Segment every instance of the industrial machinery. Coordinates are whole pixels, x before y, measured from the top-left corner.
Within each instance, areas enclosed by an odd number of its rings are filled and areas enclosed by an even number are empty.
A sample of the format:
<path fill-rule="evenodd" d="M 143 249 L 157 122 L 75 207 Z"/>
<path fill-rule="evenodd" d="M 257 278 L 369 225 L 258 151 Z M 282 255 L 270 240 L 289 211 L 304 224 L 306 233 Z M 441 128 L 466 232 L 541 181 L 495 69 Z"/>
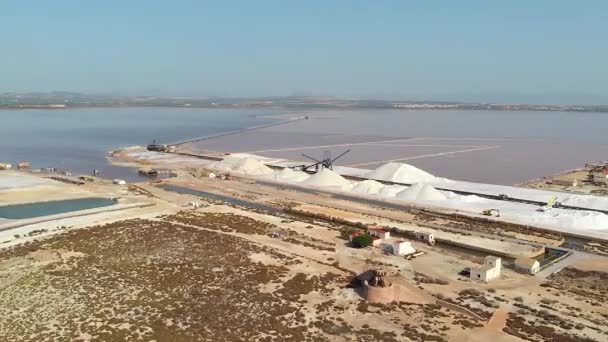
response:
<path fill-rule="evenodd" d="M 501 217 L 500 216 L 500 211 L 497 209 L 485 209 L 487 210 L 483 210 L 482 215 L 489 216 Z"/>
<path fill-rule="evenodd" d="M 550 210 L 554 208 L 555 207 L 559 207 L 560 205 L 561 204 L 557 201 L 558 199 L 559 198 L 555 195 L 544 205 L 537 209 L 538 212 L 545 212 Z"/>
<path fill-rule="evenodd" d="M 588 171 L 587 180 L 590 184 L 597 186 L 601 186 L 608 187 L 608 162 L 600 162 L 598 163 L 590 163 L 585 165 L 585 169 Z"/>
<path fill-rule="evenodd" d="M 175 146 L 172 146 L 164 144 L 157 144 L 155 138 L 152 143 L 152 144 L 147 145 L 147 150 L 149 151 L 162 152 L 174 152 L 175 150 Z"/>
<path fill-rule="evenodd" d="M 301 155 L 303 156 L 315 162 L 315 163 L 308 165 L 303 165 L 295 167 L 304 171 L 318 171 L 321 169 L 326 168 L 332 170 L 333 168 L 333 163 L 337 160 L 345 155 L 352 150 L 347 150 L 333 159 L 330 151 L 324 151 L 323 158 L 320 160 L 304 154 Z"/>

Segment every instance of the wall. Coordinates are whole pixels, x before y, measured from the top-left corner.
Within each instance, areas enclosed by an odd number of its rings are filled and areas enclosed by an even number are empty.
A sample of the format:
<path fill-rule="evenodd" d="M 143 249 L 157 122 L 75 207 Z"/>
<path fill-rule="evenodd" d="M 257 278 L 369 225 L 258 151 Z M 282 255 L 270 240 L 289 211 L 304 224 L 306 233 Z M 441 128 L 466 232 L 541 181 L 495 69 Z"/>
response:
<path fill-rule="evenodd" d="M 394 286 L 393 285 L 386 287 L 378 287 L 370 286 L 367 281 L 364 281 L 363 287 L 364 291 L 363 295 L 366 300 L 372 303 L 389 303 L 395 300 Z"/>
<path fill-rule="evenodd" d="M 468 309 L 452 303 L 437 299 L 436 302 L 437 305 L 447 308 L 447 309 L 461 313 L 470 317 L 481 321 L 485 321 L 485 319 L 479 316 L 470 310 Z"/>

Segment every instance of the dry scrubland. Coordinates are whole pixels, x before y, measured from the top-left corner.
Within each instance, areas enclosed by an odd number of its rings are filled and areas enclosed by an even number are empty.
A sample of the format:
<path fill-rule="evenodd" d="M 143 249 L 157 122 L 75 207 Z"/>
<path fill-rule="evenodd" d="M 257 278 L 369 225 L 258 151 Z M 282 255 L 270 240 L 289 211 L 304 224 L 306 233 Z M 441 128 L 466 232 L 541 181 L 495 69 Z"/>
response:
<path fill-rule="evenodd" d="M 415 340 L 448 340 L 448 330 L 458 331 L 468 323 L 466 317 L 435 306 L 400 303 L 389 305 L 368 305 L 347 285 L 354 275 L 336 265 L 323 264 L 251 242 L 233 234 L 268 234 L 273 226 L 242 216 L 226 214 L 179 214 L 155 220 L 129 220 L 73 231 L 41 241 L 31 243 L 0 252 L 0 335 L 9 340 L 50 341 L 67 340 L 118 341 L 144 339 L 161 341 L 236 340 L 373 340 L 400 341 L 406 336 Z"/>
<path fill-rule="evenodd" d="M 228 207 L 213 205 L 203 210 L 182 212 L 150 220 L 134 219 L 65 232 L 43 241 L 36 241 L 0 251 L 0 336 L 11 341 L 129 341 L 133 340 L 178 341 L 251 341 L 255 340 L 362 341 L 460 341 L 475 340 L 518 341 L 518 337 L 535 341 L 589 341 L 581 333 L 593 331 L 598 336 L 608 336 L 602 320 L 608 319 L 606 309 L 606 274 L 567 269 L 521 298 L 506 290 L 474 290 L 470 289 L 460 290 L 419 273 L 410 281 L 434 293 L 447 293 L 444 299 L 470 308 L 484 318 L 490 318 L 496 307 L 515 308 L 492 325 L 435 305 L 400 302 L 384 305 L 366 303 L 350 285 L 355 273 L 335 260 L 345 248 L 334 239 L 315 239 L 305 232 L 315 231 L 337 236 L 338 232 L 331 229 L 299 223 L 305 233 L 283 229 L 267 220 L 235 214 Z M 270 239 L 267 234 L 281 230 L 284 239 Z M 592 309 L 579 310 L 574 300 L 585 302 Z"/>

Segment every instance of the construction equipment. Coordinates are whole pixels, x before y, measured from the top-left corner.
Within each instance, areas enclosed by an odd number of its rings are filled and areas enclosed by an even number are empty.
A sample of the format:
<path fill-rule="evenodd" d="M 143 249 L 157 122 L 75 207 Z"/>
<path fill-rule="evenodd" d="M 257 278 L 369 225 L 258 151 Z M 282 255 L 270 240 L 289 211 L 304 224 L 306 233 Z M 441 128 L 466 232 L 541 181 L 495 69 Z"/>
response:
<path fill-rule="evenodd" d="M 310 156 L 306 154 L 301 155 L 305 157 L 315 162 L 315 163 L 308 165 L 303 165 L 295 167 L 303 171 L 312 171 L 313 168 L 315 172 L 321 169 L 326 168 L 332 170 L 333 168 L 333 163 L 337 160 L 345 155 L 352 150 L 347 150 L 333 159 L 330 151 L 324 151 L 323 158 L 319 160 Z"/>
<path fill-rule="evenodd" d="M 558 197 L 555 195 L 551 197 L 551 199 L 544 205 L 537 209 L 538 212 L 545 212 L 550 210 L 561 205 L 560 204 L 557 200 L 558 200 Z"/>
<path fill-rule="evenodd" d="M 482 215 L 487 216 L 491 216 L 500 217 L 500 211 L 497 209 L 485 209 L 487 210 L 483 210 Z"/>
<path fill-rule="evenodd" d="M 152 144 L 147 145 L 147 150 L 149 151 L 162 152 L 174 152 L 176 148 L 175 146 L 171 146 L 166 144 L 157 144 L 155 139 L 154 138 Z"/>

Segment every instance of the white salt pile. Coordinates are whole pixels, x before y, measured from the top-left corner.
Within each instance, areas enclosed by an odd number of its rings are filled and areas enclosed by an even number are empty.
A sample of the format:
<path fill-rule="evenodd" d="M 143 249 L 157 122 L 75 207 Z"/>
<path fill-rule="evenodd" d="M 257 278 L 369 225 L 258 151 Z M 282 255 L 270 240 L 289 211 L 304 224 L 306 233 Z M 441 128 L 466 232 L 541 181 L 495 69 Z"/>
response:
<path fill-rule="evenodd" d="M 329 169 L 325 168 L 311 176 L 305 181 L 303 183 L 310 186 L 319 187 L 330 187 L 337 188 L 341 190 L 348 190 L 351 186 L 350 182 L 335 172 Z"/>
<path fill-rule="evenodd" d="M 245 153 L 232 153 L 229 155 L 233 157 L 244 158 L 251 158 L 259 161 L 263 163 L 268 164 L 277 162 L 285 160 L 286 159 L 281 159 L 262 156 L 253 154 Z"/>
<path fill-rule="evenodd" d="M 288 168 L 283 169 L 275 172 L 269 176 L 270 178 L 278 181 L 287 182 L 302 182 L 308 179 L 311 176 L 302 171 L 298 171 Z"/>
<path fill-rule="evenodd" d="M 435 177 L 428 173 L 413 166 L 402 163 L 390 162 L 379 167 L 365 174 L 366 178 L 390 181 L 402 183 L 407 183 L 430 182 L 435 181 Z"/>
<path fill-rule="evenodd" d="M 264 175 L 271 174 L 273 171 L 265 165 L 259 161 L 253 158 L 246 158 L 230 156 L 221 161 L 215 162 L 210 165 L 211 168 L 217 169 L 223 171 L 239 173 L 250 175 Z"/>
<path fill-rule="evenodd" d="M 407 200 L 415 200 L 419 199 L 417 198 L 424 185 L 425 184 L 419 183 L 417 183 L 396 194 L 395 197 L 400 199 Z"/>
<path fill-rule="evenodd" d="M 369 195 L 375 195 L 379 193 L 382 189 L 385 186 L 381 183 L 373 180 L 364 180 L 366 181 L 357 182 L 351 191 L 358 194 Z"/>
<path fill-rule="evenodd" d="M 409 200 L 444 200 L 448 198 L 432 186 L 428 184 L 417 183 L 398 193 L 396 196 L 398 199 Z"/>
<path fill-rule="evenodd" d="M 386 185 L 379 191 L 378 195 L 384 197 L 389 198 L 393 198 L 399 193 L 407 189 L 405 186 L 395 185 Z"/>

